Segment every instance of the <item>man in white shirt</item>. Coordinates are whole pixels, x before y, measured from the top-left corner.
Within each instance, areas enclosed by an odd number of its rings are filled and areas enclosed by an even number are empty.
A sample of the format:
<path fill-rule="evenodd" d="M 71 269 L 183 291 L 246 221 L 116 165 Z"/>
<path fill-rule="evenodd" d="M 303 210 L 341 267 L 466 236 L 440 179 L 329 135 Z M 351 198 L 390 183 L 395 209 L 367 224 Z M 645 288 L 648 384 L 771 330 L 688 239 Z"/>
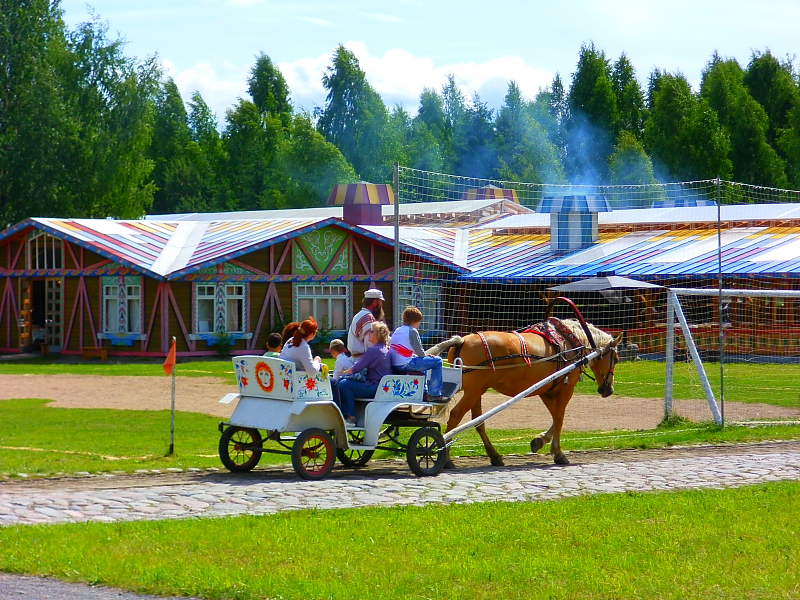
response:
<path fill-rule="evenodd" d="M 361 310 L 352 319 L 348 333 L 347 342 L 347 347 L 354 359 L 358 358 L 365 352 L 368 345 L 365 339 L 373 321 L 384 321 L 384 316 L 383 305 L 385 300 L 381 291 L 372 287 L 365 292 Z"/>

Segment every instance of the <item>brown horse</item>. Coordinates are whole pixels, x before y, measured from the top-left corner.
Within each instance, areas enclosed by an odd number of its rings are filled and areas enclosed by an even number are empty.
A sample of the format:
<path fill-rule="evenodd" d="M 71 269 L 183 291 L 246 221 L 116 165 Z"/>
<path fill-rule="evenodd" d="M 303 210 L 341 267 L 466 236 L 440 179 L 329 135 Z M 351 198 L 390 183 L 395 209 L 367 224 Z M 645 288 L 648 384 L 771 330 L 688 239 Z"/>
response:
<path fill-rule="evenodd" d="M 459 356 L 463 361 L 463 396 L 451 410 L 447 425 L 448 430 L 457 426 L 469 410 L 475 419 L 482 414 L 481 397 L 490 387 L 507 396 L 514 396 L 563 367 L 566 363 L 557 357 L 559 350 L 535 333 L 520 333 L 527 345 L 527 354 L 533 357 L 530 365 L 519 355 L 524 354 L 519 336 L 510 332 L 487 331 L 482 334 L 495 361 L 495 371 L 491 367 L 483 341 L 478 334 L 470 334 L 462 338 L 454 338 L 439 345 L 440 350 L 450 347 L 448 358 L 452 363 Z M 578 368 L 532 394 L 540 396 L 552 417 L 552 426 L 531 441 L 531 450 L 536 452 L 549 442 L 555 464 L 570 464 L 561 448 L 560 437 L 566 407 L 572 397 L 574 388 L 582 375 L 583 369 Z M 588 363 L 598 384 L 598 392 L 603 398 L 613 394 L 614 367 L 619 360 L 616 347 L 621 337 L 615 338 L 590 324 L 586 324 L 602 354 Z M 502 458 L 490 441 L 482 423 L 477 428 L 492 465 L 504 465 Z M 579 322 L 574 318 L 561 321 L 570 328 L 589 354 L 591 345 Z M 538 361 L 537 357 L 553 359 Z M 470 365 L 481 368 L 469 370 Z"/>

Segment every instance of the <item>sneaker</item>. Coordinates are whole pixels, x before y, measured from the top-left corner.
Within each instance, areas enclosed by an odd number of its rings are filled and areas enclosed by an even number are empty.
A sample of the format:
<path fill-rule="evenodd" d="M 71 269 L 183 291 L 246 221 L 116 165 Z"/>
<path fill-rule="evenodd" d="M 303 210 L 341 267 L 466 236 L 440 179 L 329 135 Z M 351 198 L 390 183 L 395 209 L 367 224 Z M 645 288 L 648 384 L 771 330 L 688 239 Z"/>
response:
<path fill-rule="evenodd" d="M 346 425 L 351 426 L 355 426 L 357 425 L 357 421 L 355 416 L 351 416 L 346 418 Z"/>
<path fill-rule="evenodd" d="M 427 398 L 428 402 L 435 403 L 444 403 L 448 401 L 448 399 L 440 395 L 429 395 Z"/>

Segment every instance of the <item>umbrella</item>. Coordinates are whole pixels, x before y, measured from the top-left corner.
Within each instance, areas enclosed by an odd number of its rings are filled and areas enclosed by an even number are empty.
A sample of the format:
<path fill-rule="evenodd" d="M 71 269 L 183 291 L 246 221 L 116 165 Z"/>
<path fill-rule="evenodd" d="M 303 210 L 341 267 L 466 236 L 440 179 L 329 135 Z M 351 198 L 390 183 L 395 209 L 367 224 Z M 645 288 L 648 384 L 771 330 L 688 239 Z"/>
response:
<path fill-rule="evenodd" d="M 619 276 L 603 276 L 584 279 L 548 288 L 549 291 L 564 292 L 587 292 L 620 289 L 628 289 L 663 288 L 663 286 Z"/>

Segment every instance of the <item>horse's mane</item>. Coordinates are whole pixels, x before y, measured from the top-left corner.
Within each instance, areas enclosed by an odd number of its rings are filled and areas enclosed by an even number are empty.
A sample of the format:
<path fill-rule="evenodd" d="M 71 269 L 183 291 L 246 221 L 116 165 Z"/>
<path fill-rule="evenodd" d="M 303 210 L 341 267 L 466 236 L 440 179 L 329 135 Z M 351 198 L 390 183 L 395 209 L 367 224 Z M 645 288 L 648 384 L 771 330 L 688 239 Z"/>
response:
<path fill-rule="evenodd" d="M 591 345 L 579 321 L 574 318 L 562 320 L 562 323 L 570 329 L 586 348 L 591 348 Z M 613 336 L 601 330 L 590 323 L 586 323 L 598 348 L 604 348 L 614 340 Z"/>

